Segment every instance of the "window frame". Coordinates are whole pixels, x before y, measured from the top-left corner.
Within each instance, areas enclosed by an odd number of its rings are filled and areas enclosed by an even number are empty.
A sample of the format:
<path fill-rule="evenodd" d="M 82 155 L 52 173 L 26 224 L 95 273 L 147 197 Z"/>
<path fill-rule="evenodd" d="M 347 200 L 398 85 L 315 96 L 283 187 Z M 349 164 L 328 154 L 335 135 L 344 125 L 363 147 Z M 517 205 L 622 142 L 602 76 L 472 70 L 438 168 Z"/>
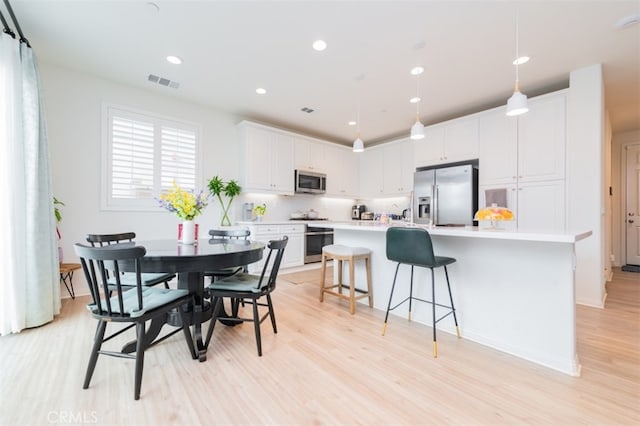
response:
<path fill-rule="evenodd" d="M 195 173 L 194 180 L 195 190 L 198 191 L 202 181 L 202 126 L 196 123 L 147 111 L 140 110 L 125 106 L 108 103 L 102 103 L 101 168 L 101 183 L 100 206 L 102 211 L 140 211 L 155 212 L 162 211 L 158 206 L 157 198 L 162 190 L 161 167 L 162 140 L 161 136 L 163 127 L 175 128 L 195 132 L 195 160 L 194 169 Z M 145 122 L 153 125 L 153 147 L 154 151 L 153 166 L 153 184 L 151 198 L 113 198 L 111 193 L 112 187 L 112 170 L 113 130 L 111 125 L 113 116 Z"/>

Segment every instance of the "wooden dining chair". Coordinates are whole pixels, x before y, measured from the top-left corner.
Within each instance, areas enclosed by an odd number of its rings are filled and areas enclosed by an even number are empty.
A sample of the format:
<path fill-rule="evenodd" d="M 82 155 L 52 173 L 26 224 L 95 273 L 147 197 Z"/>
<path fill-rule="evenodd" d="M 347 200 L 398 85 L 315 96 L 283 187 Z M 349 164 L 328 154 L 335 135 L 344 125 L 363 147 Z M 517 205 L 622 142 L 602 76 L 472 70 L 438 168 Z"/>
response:
<path fill-rule="evenodd" d="M 85 276 L 91 292 L 92 303 L 87 306 L 92 316 L 98 320 L 94 341 L 82 389 L 88 389 L 99 355 L 104 355 L 135 359 L 135 374 L 134 399 L 138 400 L 140 396 L 145 350 L 169 336 L 165 336 L 153 342 L 145 342 L 145 323 L 149 320 L 163 318 L 171 311 L 177 311 L 180 316 L 183 331 L 191 357 L 196 360 L 197 356 L 189 328 L 188 319 L 183 311 L 183 306 L 193 302 L 193 297 L 186 289 L 169 289 L 143 286 L 140 259 L 146 254 L 146 249 L 141 246 L 113 245 L 106 247 L 90 247 L 75 243 L 74 249 L 80 259 Z M 136 354 L 129 354 L 122 351 L 102 350 L 102 344 L 121 334 L 134 326 L 136 327 Z M 123 276 L 120 272 L 124 262 L 134 268 L 135 288 L 122 283 Z M 119 329 L 105 338 L 106 328 L 108 323 L 131 323 L 127 327 Z M 113 276 L 108 278 L 109 268 L 114 271 Z M 172 334 L 181 330 L 177 328 Z"/>
<path fill-rule="evenodd" d="M 269 251 L 260 276 L 241 272 L 212 282 L 207 288 L 211 295 L 214 304 L 212 317 L 205 342 L 205 349 L 209 344 L 215 327 L 216 321 L 233 322 L 239 323 L 248 321 L 253 322 L 257 347 L 258 355 L 262 356 L 260 324 L 269 316 L 274 333 L 277 333 L 277 329 L 271 296 L 276 287 L 277 276 L 284 252 L 288 242 L 288 237 L 284 236 L 281 240 L 271 240 L 268 244 Z M 235 315 L 230 317 L 222 316 L 222 300 L 226 297 L 252 304 L 253 312 L 252 318 L 245 318 Z M 260 316 L 259 307 L 266 307 L 267 311 L 264 315 Z M 265 301 L 261 301 L 264 297 Z"/>
<path fill-rule="evenodd" d="M 247 240 L 250 235 L 250 230 L 246 227 L 241 229 L 213 229 L 209 230 L 210 239 L 210 243 L 215 243 L 216 240 L 221 240 L 237 239 Z M 211 278 L 211 282 L 215 281 L 218 278 L 223 278 L 228 277 L 240 272 L 247 272 L 247 265 L 242 265 L 233 267 L 213 270 L 204 272 L 204 275 Z"/>
<path fill-rule="evenodd" d="M 90 243 L 92 247 L 101 247 L 124 243 L 132 243 L 136 236 L 135 232 L 124 232 L 126 233 L 108 234 L 86 234 L 86 241 Z M 142 273 L 142 277 L 143 285 L 148 286 L 153 286 L 164 282 L 164 288 L 169 288 L 169 282 L 177 276 L 171 273 Z M 131 287 L 135 286 L 135 276 L 126 272 L 121 274 L 121 281 L 122 285 Z"/>

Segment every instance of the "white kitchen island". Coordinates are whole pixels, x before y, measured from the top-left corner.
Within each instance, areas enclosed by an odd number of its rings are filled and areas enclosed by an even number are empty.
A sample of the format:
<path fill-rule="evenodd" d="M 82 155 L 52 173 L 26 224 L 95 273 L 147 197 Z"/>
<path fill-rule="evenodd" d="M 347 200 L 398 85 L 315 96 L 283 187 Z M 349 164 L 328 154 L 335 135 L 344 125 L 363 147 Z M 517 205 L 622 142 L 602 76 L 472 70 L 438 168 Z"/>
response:
<path fill-rule="evenodd" d="M 431 235 L 436 255 L 454 257 L 458 261 L 448 267 L 452 291 L 462 337 L 574 376 L 580 375 L 580 368 L 576 351 L 574 276 L 576 266 L 575 243 L 591 235 L 591 231 L 555 234 L 512 232 L 500 230 L 483 230 L 476 227 L 427 228 Z M 386 229 L 390 226 L 406 226 L 401 223 L 385 225 L 374 222 L 359 222 L 321 224 L 335 228 L 334 243 L 366 247 L 372 250 L 372 274 L 375 309 L 386 310 L 396 264 L 386 259 Z M 431 300 L 430 271 L 424 268 L 415 268 L 414 293 L 416 297 Z M 394 297 L 394 305 L 408 295 L 410 267 L 403 264 L 400 269 Z M 412 320 L 431 326 L 431 305 L 415 302 L 412 314 Z M 436 298 L 439 303 L 448 302 L 446 283 L 443 268 L 437 268 L 436 273 Z M 387 333 L 393 333 L 393 322 L 407 320 L 408 303 L 390 312 L 399 317 L 390 317 Z M 438 330 L 455 333 L 453 318 L 449 316 L 438 323 Z M 356 286 L 365 289 L 363 265 L 357 265 Z M 425 345 L 431 340 L 430 334 L 415 338 L 425 338 Z M 443 357 L 447 348 L 441 347 Z"/>

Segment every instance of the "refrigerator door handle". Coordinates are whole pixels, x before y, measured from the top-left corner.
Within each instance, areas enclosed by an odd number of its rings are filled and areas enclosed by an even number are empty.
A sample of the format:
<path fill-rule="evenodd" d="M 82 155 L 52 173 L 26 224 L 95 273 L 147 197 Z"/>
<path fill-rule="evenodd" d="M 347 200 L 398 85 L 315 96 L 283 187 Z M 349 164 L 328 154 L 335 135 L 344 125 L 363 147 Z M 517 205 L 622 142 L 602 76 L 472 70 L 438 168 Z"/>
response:
<path fill-rule="evenodd" d="M 432 188 L 432 219 L 431 224 L 434 226 L 438 224 L 438 197 L 439 189 L 437 184 L 434 184 Z"/>

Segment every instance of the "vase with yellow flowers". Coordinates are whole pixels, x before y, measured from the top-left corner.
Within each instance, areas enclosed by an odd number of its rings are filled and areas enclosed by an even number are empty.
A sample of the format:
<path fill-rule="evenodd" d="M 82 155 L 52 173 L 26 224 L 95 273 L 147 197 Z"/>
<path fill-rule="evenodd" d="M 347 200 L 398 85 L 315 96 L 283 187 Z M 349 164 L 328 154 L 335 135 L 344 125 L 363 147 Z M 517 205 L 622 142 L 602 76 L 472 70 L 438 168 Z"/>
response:
<path fill-rule="evenodd" d="M 197 193 L 192 190 L 187 190 L 183 189 L 174 181 L 171 187 L 164 193 L 160 194 L 159 201 L 161 207 L 176 214 L 182 220 L 181 233 L 179 230 L 179 239 L 182 244 L 193 244 L 197 242 L 197 224 L 195 224 L 194 219 L 201 214 L 203 210 L 208 204 L 208 194 L 202 190 Z"/>

